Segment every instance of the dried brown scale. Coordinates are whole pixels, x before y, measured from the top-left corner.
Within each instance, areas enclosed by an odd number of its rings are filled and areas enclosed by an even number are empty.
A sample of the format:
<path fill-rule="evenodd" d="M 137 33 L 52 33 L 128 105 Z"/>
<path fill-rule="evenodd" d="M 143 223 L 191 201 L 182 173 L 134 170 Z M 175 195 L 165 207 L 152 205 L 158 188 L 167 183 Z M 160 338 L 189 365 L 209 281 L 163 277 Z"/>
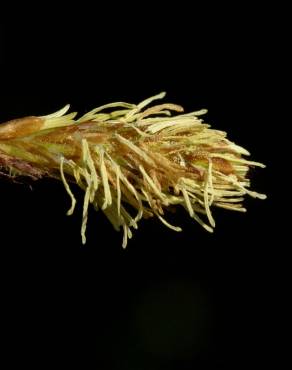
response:
<path fill-rule="evenodd" d="M 30 164 L 30 163 L 23 160 L 17 159 L 13 157 L 9 156 L 4 153 L 0 152 L 0 169 L 1 173 L 3 173 L 1 167 L 2 167 L 4 171 L 14 171 L 18 172 L 18 175 L 22 175 L 24 174 L 35 180 L 47 175 L 47 171 L 44 169 L 39 168 Z"/>
<path fill-rule="evenodd" d="M 11 120 L 3 124 L 1 124 L 0 129 L 0 140 L 7 140 L 14 139 L 18 137 L 23 137 L 28 135 L 34 132 L 39 130 L 42 126 L 43 124 L 43 120 L 37 117 L 32 116 L 28 117 Z"/>

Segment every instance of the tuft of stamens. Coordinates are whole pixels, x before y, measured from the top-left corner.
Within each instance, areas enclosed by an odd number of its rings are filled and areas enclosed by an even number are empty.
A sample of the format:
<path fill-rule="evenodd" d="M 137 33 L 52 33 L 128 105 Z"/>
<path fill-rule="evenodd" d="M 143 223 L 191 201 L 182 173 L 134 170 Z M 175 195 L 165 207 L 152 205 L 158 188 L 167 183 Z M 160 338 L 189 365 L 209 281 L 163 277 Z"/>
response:
<path fill-rule="evenodd" d="M 45 176 L 61 179 L 72 205 L 66 214 L 73 214 L 76 203 L 71 184 L 76 184 L 84 191 L 84 195 L 81 230 L 82 242 L 86 243 L 86 229 L 89 205 L 92 204 L 96 210 L 101 209 L 117 231 L 123 229 L 123 238 L 122 247 L 126 247 L 128 239 L 132 237 L 132 228 L 137 228 L 139 220 L 155 216 L 167 227 L 176 231 L 181 231 L 181 227 L 171 225 L 165 218 L 168 208 L 175 206 L 181 206 L 185 208 L 189 216 L 211 233 L 216 224 L 212 214 L 212 207 L 218 207 L 241 212 L 246 211 L 242 204 L 245 195 L 265 200 L 266 195 L 250 190 L 250 182 L 247 176 L 250 167 L 265 167 L 263 164 L 244 158 L 250 154 L 247 150 L 228 140 L 225 132 L 212 129 L 200 117 L 208 111 L 204 110 L 184 114 L 181 106 L 169 103 L 149 106 L 155 100 L 165 98 L 163 92 L 136 104 L 121 102 L 107 104 L 96 108 L 76 120 L 77 112 L 68 113 L 69 105 L 50 115 L 38 117 L 33 116 L 10 121 L 0 126 L 0 173 L 9 176 L 28 176 L 35 179 Z"/>

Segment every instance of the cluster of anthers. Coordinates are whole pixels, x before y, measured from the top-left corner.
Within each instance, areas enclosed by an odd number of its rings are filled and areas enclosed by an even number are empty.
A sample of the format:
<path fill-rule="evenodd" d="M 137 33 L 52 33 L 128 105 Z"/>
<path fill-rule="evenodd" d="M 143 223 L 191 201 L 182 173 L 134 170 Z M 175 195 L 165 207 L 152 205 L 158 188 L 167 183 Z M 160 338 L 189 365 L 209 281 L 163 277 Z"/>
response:
<path fill-rule="evenodd" d="M 60 179 L 71 199 L 71 207 L 66 214 L 71 215 L 75 209 L 76 200 L 69 184 L 75 183 L 85 191 L 81 229 L 82 243 L 87 242 L 85 236 L 89 204 L 103 211 L 116 230 L 123 229 L 123 247 L 126 247 L 128 238 L 132 238 L 132 228 L 136 229 L 140 219 L 156 216 L 163 224 L 176 231 L 181 231 L 180 227 L 171 225 L 165 218 L 165 211 L 171 207 L 179 205 L 185 208 L 189 215 L 211 233 L 216 225 L 211 212 L 211 206 L 242 212 L 247 211 L 242 207 L 243 196 L 247 194 L 256 198 L 264 199 L 265 195 L 249 190 L 250 182 L 246 175 L 250 166 L 265 167 L 260 163 L 247 160 L 242 155 L 249 155 L 248 151 L 228 140 L 225 132 L 212 129 L 199 117 L 207 112 L 203 110 L 184 114 L 181 106 L 167 103 L 148 107 L 154 100 L 164 98 L 165 92 L 145 100 L 138 105 L 121 102 L 107 104 L 97 108 L 76 119 L 77 113 L 67 113 L 69 105 L 57 112 L 46 116 L 17 119 L 0 125 L 0 172 L 9 176 L 29 176 L 33 178 L 48 176 Z M 174 116 L 171 112 L 178 112 Z"/>

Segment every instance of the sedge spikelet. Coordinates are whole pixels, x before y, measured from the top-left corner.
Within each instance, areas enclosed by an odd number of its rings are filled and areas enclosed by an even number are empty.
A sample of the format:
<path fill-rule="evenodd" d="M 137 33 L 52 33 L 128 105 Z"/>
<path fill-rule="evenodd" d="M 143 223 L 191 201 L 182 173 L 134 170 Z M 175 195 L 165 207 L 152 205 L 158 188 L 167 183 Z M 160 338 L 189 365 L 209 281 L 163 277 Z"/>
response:
<path fill-rule="evenodd" d="M 84 197 L 81 230 L 82 242 L 86 242 L 86 225 L 89 205 L 92 204 L 96 210 L 101 208 L 116 230 L 124 230 L 123 247 L 126 247 L 128 238 L 132 238 L 132 228 L 136 229 L 140 219 L 155 216 L 166 226 L 176 231 L 181 231 L 180 227 L 169 224 L 165 217 L 165 211 L 171 207 L 180 205 L 185 208 L 189 215 L 211 233 L 215 225 L 211 210 L 214 206 L 236 211 L 245 212 L 242 202 L 246 194 L 263 200 L 266 196 L 250 190 L 250 182 L 247 176 L 249 167 L 254 166 L 265 167 L 260 163 L 247 160 L 248 151 L 228 140 L 225 132 L 212 129 L 200 117 L 207 112 L 203 110 L 184 114 L 181 106 L 169 103 L 149 106 L 154 100 L 163 98 L 166 93 L 161 93 L 136 105 L 122 102 L 112 103 L 96 108 L 79 118 L 75 112 L 68 114 L 69 104 L 59 111 L 49 115 L 40 117 L 31 116 L 6 122 L 0 126 L 0 173 L 10 176 L 28 176 L 35 180 L 47 175 L 61 180 L 71 200 L 71 207 L 66 214 L 71 215 L 74 211 L 76 200 L 69 184 L 75 183 L 84 190 Z"/>

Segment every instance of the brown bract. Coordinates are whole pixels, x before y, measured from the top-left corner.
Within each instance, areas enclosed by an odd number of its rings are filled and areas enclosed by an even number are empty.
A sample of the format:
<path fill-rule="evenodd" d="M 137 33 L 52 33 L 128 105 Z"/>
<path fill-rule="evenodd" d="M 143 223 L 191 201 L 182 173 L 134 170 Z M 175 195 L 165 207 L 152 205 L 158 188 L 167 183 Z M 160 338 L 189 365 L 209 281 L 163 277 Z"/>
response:
<path fill-rule="evenodd" d="M 11 120 L 9 121 L 0 125 L 0 140 L 5 140 L 14 139 L 19 137 L 23 137 L 37 131 L 42 127 L 43 123 L 43 119 L 42 119 L 38 117 L 31 116 L 29 117 L 22 118 Z"/>

